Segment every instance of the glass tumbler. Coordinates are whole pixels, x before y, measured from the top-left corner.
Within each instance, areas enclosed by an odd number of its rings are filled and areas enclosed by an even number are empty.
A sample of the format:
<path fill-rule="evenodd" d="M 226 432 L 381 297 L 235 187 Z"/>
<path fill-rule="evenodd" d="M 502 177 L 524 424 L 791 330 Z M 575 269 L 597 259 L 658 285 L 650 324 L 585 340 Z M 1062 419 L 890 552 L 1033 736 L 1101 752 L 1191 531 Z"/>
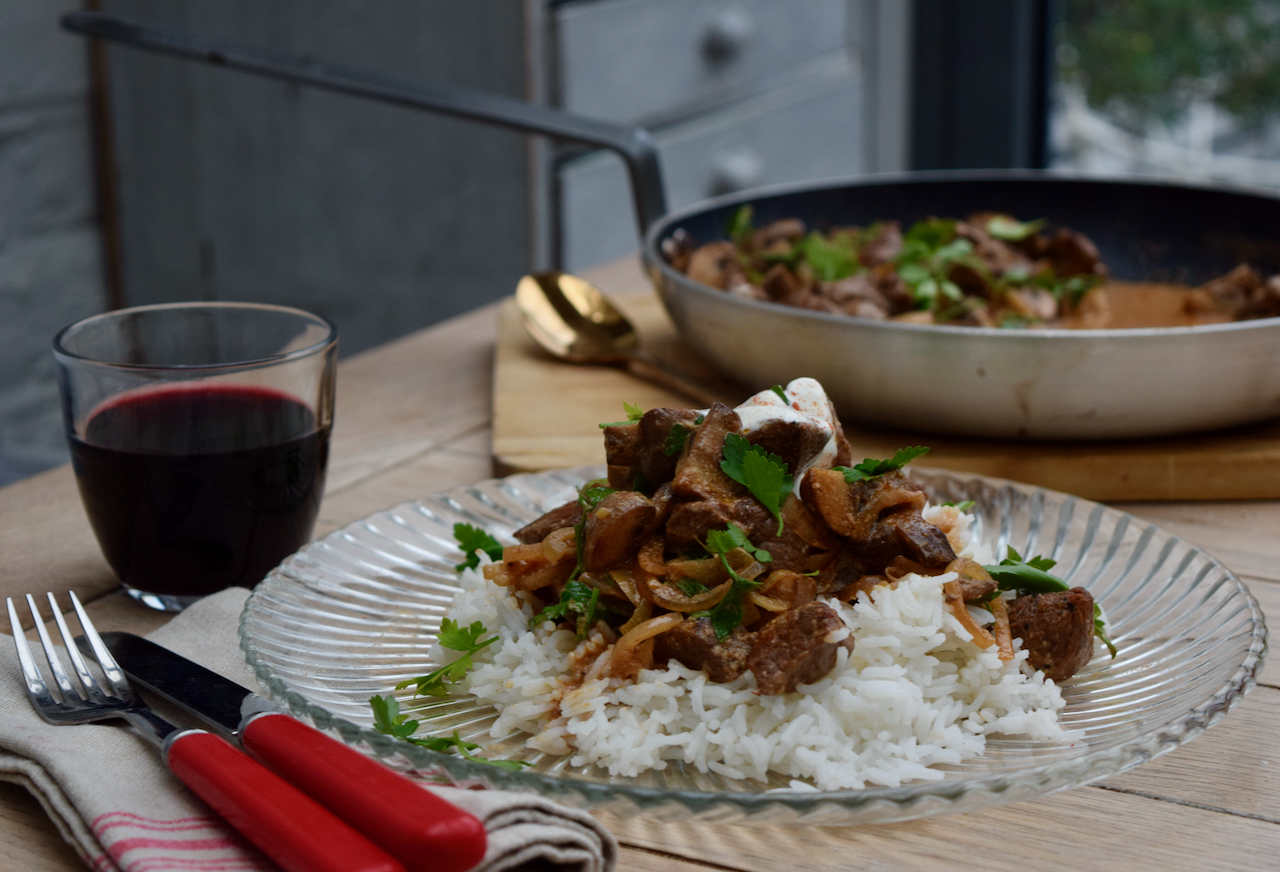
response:
<path fill-rule="evenodd" d="M 232 586 L 251 587 L 310 538 L 323 493 L 334 402 L 337 338 L 335 327 L 325 318 L 287 307 L 241 303 L 175 303 L 125 309 L 94 316 L 65 327 L 53 340 L 64 420 L 77 482 L 86 513 L 105 557 L 131 597 L 154 609 L 178 612 L 199 598 Z"/>

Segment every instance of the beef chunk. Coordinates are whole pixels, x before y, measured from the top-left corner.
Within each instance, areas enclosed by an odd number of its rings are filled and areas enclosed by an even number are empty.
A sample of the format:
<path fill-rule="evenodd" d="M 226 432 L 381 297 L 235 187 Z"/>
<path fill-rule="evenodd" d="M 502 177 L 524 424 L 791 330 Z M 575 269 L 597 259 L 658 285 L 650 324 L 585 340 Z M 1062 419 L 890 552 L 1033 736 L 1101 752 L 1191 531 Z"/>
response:
<path fill-rule="evenodd" d="M 1059 228 L 1055 234 L 1049 239 L 1046 253 L 1058 277 L 1066 277 L 1081 274 L 1090 274 L 1107 277 L 1108 272 L 1101 260 L 1098 250 L 1092 241 L 1083 234 L 1064 228 Z"/>
<path fill-rule="evenodd" d="M 581 518 L 581 508 L 576 500 L 551 510 L 515 532 L 514 537 L 523 544 L 531 544 L 540 542 L 552 532 L 558 529 L 575 526 Z"/>
<path fill-rule="evenodd" d="M 583 564 L 588 571 L 600 571 L 616 567 L 634 557 L 642 541 L 655 531 L 658 510 L 654 503 L 642 494 L 634 491 L 618 491 L 606 496 L 588 516 L 584 525 Z"/>
<path fill-rule="evenodd" d="M 858 252 L 858 258 L 861 265 L 867 267 L 892 262 L 902 250 L 903 242 L 900 223 L 895 220 L 876 224 L 869 227 Z"/>
<path fill-rule="evenodd" d="M 711 681 L 726 682 L 739 677 L 745 670 L 756 634 L 739 627 L 722 641 L 717 640 L 709 618 L 703 617 L 695 619 L 688 618 L 673 629 L 654 637 L 654 661 L 675 659 L 691 669 L 702 669 Z"/>
<path fill-rule="evenodd" d="M 647 487 L 652 489 L 672 480 L 681 452 L 681 441 L 671 435 L 674 428 L 681 427 L 691 432 L 696 426 L 698 414 L 695 410 L 682 409 L 657 408 L 646 411 L 638 423 L 638 435 L 634 462 Z"/>
<path fill-rule="evenodd" d="M 821 452 L 832 435 L 830 430 L 812 419 L 796 420 L 768 419 L 746 436 L 749 442 L 777 456 L 786 463 L 788 470 L 791 474 L 803 468 Z"/>
<path fill-rule="evenodd" d="M 1029 652 L 1028 662 L 1035 668 L 1043 670 L 1047 677 L 1058 682 L 1068 679 L 1087 664 L 1092 657 L 1094 645 L 1094 604 L 1092 596 L 1084 588 L 1076 587 L 1071 590 L 1023 596 L 1013 600 L 1008 607 L 1012 635 L 1022 639 L 1024 648 Z"/>
<path fill-rule="evenodd" d="M 893 511 L 881 516 L 871 528 L 866 539 L 850 544 L 850 550 L 869 570 L 878 572 L 901 555 L 928 569 L 942 570 L 957 558 L 945 534 L 937 527 L 924 520 L 918 510 Z"/>
<path fill-rule="evenodd" d="M 605 455 L 607 464 L 622 466 L 635 466 L 637 462 L 637 450 L 640 438 L 640 426 L 638 422 L 627 422 L 629 423 L 612 425 L 603 428 Z"/>
<path fill-rule="evenodd" d="M 782 613 L 769 622 L 758 634 L 746 664 L 755 676 L 759 692 L 763 695 L 773 695 L 795 691 L 798 685 L 812 683 L 824 677 L 835 666 L 838 648 L 853 649 L 853 638 L 847 635 L 839 642 L 825 641 L 828 636 L 846 627 L 836 612 L 824 603 L 812 602 L 797 609 Z"/>
<path fill-rule="evenodd" d="M 714 403 L 688 440 L 684 453 L 680 456 L 672 481 L 673 491 L 677 496 L 707 499 L 719 499 L 735 497 L 745 493 L 745 489 L 732 480 L 720 467 L 726 434 L 741 432 L 741 419 L 735 411 L 722 403 Z"/>

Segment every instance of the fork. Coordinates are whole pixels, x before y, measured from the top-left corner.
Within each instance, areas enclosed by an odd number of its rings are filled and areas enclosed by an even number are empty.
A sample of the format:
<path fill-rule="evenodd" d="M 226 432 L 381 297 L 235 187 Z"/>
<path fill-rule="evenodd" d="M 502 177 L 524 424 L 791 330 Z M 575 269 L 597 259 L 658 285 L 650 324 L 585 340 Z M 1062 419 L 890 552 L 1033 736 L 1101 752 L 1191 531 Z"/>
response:
<path fill-rule="evenodd" d="M 71 604 L 108 687 L 96 677 L 79 651 L 52 592 L 47 599 L 76 680 L 71 678 L 30 593 L 25 596 L 57 691 L 56 695 L 46 683 L 22 629 L 13 599 L 7 597 L 7 607 L 24 682 L 34 709 L 48 723 L 57 725 L 80 724 L 123 718 L 160 750 L 167 765 L 190 789 L 285 870 L 297 872 L 405 872 L 402 864 L 301 792 L 217 736 L 199 729 L 180 729 L 157 715 L 138 697 L 93 626 L 75 593 L 70 594 Z"/>

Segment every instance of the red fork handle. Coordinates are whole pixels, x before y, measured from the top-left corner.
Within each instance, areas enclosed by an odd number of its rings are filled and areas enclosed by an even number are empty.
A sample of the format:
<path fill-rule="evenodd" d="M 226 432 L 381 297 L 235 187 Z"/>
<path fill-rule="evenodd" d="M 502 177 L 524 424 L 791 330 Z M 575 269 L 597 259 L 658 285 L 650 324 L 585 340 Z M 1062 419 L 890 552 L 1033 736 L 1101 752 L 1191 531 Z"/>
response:
<path fill-rule="evenodd" d="M 284 869 L 295 872 L 406 872 L 401 863 L 308 797 L 222 739 L 204 731 L 192 730 L 175 734 L 166 744 L 166 761 L 176 776 L 236 829 Z"/>
<path fill-rule="evenodd" d="M 483 823 L 473 815 L 440 798 L 404 776 L 296 719 L 276 712 L 253 715 L 241 727 L 239 738 L 246 752 L 342 818 L 404 864 L 412 872 L 465 872 L 484 858 L 487 840 Z"/>

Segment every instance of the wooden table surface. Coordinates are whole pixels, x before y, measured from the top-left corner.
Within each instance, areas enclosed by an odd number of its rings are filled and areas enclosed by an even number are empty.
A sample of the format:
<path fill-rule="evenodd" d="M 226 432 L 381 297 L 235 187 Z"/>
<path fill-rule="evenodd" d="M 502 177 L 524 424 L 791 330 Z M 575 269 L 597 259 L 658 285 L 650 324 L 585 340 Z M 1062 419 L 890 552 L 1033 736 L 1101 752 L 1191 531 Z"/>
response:
<path fill-rule="evenodd" d="M 861 828 L 821 827 L 726 827 L 653 824 L 642 819 L 601 816 L 623 845 L 621 870 L 934 869 L 1028 870 L 1071 869 L 1263 870 L 1280 867 L 1280 691 L 1273 666 L 1253 692 L 1220 724 L 1187 745 L 1157 760 L 1093 785 L 988 811 Z M 492 368 L 498 309 L 492 305 L 346 360 L 341 364 L 329 479 L 317 536 L 390 505 L 491 476 Z M 0 594 L 76 590 L 100 628 L 149 632 L 166 620 L 121 595 L 84 518 L 70 467 L 62 467 L 0 489 Z M 1245 580 L 1268 614 L 1280 614 L 1280 501 L 1128 503 L 1123 506 L 1213 553 Z M 0 869 L 44 871 L 83 869 L 31 796 L 17 786 L 0 783 Z M 642 280 L 630 263 L 610 265 L 592 277 L 612 292 L 636 289 Z"/>

